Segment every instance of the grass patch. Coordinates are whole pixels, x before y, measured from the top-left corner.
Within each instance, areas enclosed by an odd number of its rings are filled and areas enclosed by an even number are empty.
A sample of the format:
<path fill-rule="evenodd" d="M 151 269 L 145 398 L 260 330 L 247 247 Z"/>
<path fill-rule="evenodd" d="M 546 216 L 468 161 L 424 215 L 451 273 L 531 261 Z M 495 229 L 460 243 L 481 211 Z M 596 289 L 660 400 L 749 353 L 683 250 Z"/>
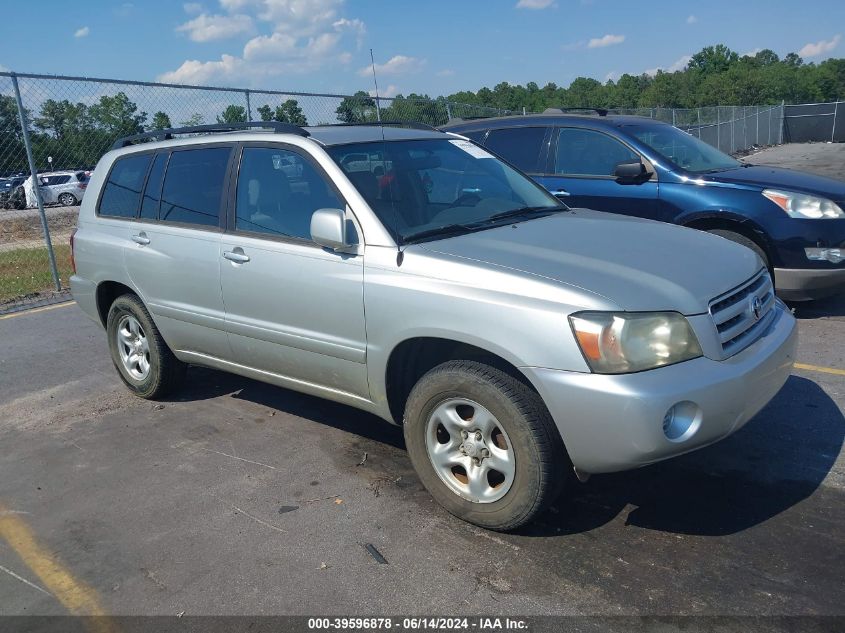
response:
<path fill-rule="evenodd" d="M 48 253 L 46 247 L 38 247 L 12 250 L 0 252 L 0 302 L 5 302 L 32 294 L 44 291 L 54 291 L 55 287 L 50 270 Z M 67 287 L 69 278 L 72 273 L 70 258 L 70 247 L 66 244 L 59 244 L 54 247 L 57 266 L 63 287 Z"/>

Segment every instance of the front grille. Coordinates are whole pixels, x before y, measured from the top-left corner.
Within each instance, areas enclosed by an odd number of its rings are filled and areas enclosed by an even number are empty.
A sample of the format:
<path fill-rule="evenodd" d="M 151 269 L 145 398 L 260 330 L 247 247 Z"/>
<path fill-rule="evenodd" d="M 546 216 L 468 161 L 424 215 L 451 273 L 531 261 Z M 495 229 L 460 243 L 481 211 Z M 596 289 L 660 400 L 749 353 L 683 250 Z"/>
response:
<path fill-rule="evenodd" d="M 775 303 L 775 295 L 771 279 L 767 271 L 763 270 L 739 287 L 711 301 L 709 310 L 715 325 L 725 357 L 733 355 L 757 340 L 769 323 L 773 315 L 772 309 Z M 758 310 L 755 315 L 755 299 Z"/>

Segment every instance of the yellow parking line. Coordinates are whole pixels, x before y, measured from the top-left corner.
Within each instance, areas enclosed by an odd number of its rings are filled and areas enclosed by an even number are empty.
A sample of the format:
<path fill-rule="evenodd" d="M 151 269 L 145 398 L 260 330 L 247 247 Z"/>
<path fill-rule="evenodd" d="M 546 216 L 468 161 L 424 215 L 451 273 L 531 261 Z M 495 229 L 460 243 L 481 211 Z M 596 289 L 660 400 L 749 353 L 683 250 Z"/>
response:
<path fill-rule="evenodd" d="M 10 319 L 56 309 L 66 307 L 75 304 L 75 300 L 61 303 L 22 311 L 0 316 L 0 320 Z"/>
<path fill-rule="evenodd" d="M 831 374 L 845 376 L 845 369 L 840 369 L 800 363 L 795 363 L 793 368 L 797 369 Z"/>
<path fill-rule="evenodd" d="M 43 584 L 62 604 L 72 615 L 89 616 L 98 616 L 86 621 L 86 626 L 94 633 L 114 633 L 117 629 L 100 604 L 96 591 L 84 583 L 75 579 L 69 571 L 48 551 L 38 543 L 32 531 L 20 515 L 5 511 L 4 507 L 0 504 L 0 538 L 4 539 L 26 565 L 36 574 Z"/>

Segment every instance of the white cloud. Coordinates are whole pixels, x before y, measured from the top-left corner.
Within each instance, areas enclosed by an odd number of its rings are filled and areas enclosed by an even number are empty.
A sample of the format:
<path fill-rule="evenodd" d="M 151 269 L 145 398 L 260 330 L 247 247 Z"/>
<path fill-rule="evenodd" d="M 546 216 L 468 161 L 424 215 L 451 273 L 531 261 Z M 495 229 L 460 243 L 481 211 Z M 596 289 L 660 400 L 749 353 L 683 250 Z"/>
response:
<path fill-rule="evenodd" d="M 813 43 L 809 43 L 802 47 L 798 53 L 799 56 L 806 58 L 819 56 L 831 51 L 837 47 L 841 40 L 841 34 L 837 34 L 830 40 L 823 40 Z"/>
<path fill-rule="evenodd" d="M 547 8 L 554 5 L 554 0 L 519 0 L 516 5 L 516 8 L 521 9 L 529 9 L 538 10 Z"/>
<path fill-rule="evenodd" d="M 587 45 L 590 48 L 600 48 L 620 44 L 626 40 L 624 35 L 607 34 L 599 38 L 594 38 L 590 39 Z"/>
<path fill-rule="evenodd" d="M 657 67 L 645 70 L 643 74 L 654 77 L 659 71 L 669 72 L 670 73 L 684 70 L 688 65 L 692 58 L 692 55 L 684 55 L 667 67 Z"/>
<path fill-rule="evenodd" d="M 229 38 L 250 33 L 254 30 L 252 18 L 246 14 L 222 15 L 214 15 L 202 14 L 176 28 L 180 32 L 186 32 L 191 40 L 197 42 L 205 42 Z"/>
<path fill-rule="evenodd" d="M 284 75 L 316 72 L 332 64 L 350 64 L 353 58 L 350 49 L 362 47 L 366 32 L 364 21 L 342 14 L 344 0 L 218 0 L 225 13 L 221 15 L 208 15 L 203 13 L 180 27 L 194 41 L 207 41 L 257 31 L 244 45 L 241 51 L 228 51 L 215 60 L 188 59 L 177 68 L 159 75 L 160 80 L 172 83 L 265 86 L 270 79 Z"/>
<path fill-rule="evenodd" d="M 755 57 L 758 53 L 762 51 L 763 49 L 759 47 L 757 47 L 743 54 L 742 57 Z"/>
<path fill-rule="evenodd" d="M 203 7 L 201 3 L 197 2 L 187 2 L 183 4 L 183 9 L 185 13 L 190 14 L 199 14 L 203 12 Z"/>
<path fill-rule="evenodd" d="M 698 17 L 695 15 L 689 15 L 686 19 L 686 24 L 690 25 L 694 24 L 698 22 Z"/>
<path fill-rule="evenodd" d="M 401 55 L 396 55 L 383 64 L 375 64 L 377 76 L 402 75 L 418 72 L 425 66 L 427 60 L 418 58 Z M 372 67 L 368 65 L 362 68 L 358 72 L 359 76 L 365 77 L 372 73 Z"/>
<path fill-rule="evenodd" d="M 399 92 L 398 88 L 394 84 L 390 84 L 385 88 L 379 89 L 379 97 L 387 98 L 391 98 L 396 96 Z M 376 95 L 375 89 L 371 89 L 368 94 L 372 97 L 375 97 Z"/>
<path fill-rule="evenodd" d="M 453 76 L 457 73 L 452 69 L 446 68 L 448 69 L 443 69 L 436 72 L 436 76 L 441 77 L 448 77 Z"/>
<path fill-rule="evenodd" d="M 619 78 L 620 74 L 616 71 L 609 71 L 604 78 L 604 83 L 606 83 L 610 81 L 615 81 Z"/>
<path fill-rule="evenodd" d="M 74 37 L 77 38 L 83 38 L 88 36 L 90 32 L 90 28 L 88 26 L 84 26 L 84 27 L 77 29 L 74 33 Z"/>

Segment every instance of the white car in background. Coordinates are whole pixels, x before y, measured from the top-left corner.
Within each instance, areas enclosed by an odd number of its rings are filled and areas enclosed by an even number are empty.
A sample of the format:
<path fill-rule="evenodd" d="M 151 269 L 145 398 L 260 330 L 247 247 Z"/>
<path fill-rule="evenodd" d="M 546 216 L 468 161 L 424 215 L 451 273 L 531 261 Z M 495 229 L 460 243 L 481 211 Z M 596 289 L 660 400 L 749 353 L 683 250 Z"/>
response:
<path fill-rule="evenodd" d="M 71 206 L 78 205 L 83 199 L 90 176 L 84 171 L 58 171 L 38 174 L 43 204 L 58 204 L 64 206 Z"/>

